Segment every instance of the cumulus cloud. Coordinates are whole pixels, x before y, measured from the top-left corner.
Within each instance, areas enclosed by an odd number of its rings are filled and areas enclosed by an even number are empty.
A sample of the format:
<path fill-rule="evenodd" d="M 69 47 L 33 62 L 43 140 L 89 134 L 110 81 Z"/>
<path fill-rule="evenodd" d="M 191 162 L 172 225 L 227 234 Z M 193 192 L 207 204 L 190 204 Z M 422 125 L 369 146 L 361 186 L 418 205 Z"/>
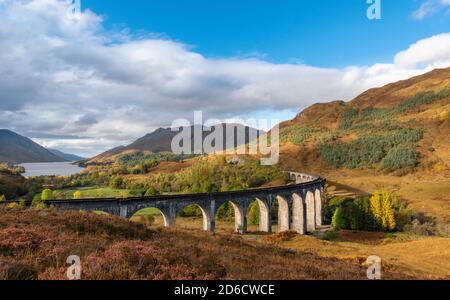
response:
<path fill-rule="evenodd" d="M 450 65 L 450 33 L 445 33 L 421 40 L 412 45 L 406 50 L 399 53 L 395 56 L 395 65 L 404 68 L 418 68 L 426 66 L 429 69 Z"/>
<path fill-rule="evenodd" d="M 321 68 L 300 64 L 272 64 L 260 58 L 245 58 L 214 59 L 203 56 L 187 44 L 156 36 L 137 36 L 124 32 L 109 32 L 102 27 L 102 18 L 89 10 L 73 15 L 64 1 L 52 0 L 0 0 L 0 111 L 0 126 L 28 134 L 47 146 L 86 155 L 92 155 L 108 148 L 127 143 L 161 126 L 169 126 L 175 118 L 193 118 L 193 110 L 203 110 L 205 117 L 226 118 L 251 116 L 265 111 L 278 112 L 302 109 L 314 103 L 337 99 L 349 100 L 366 89 L 413 76 L 435 68 L 450 66 L 449 33 L 421 40 L 396 56 L 392 63 L 369 66 L 349 66 L 345 68 Z"/>

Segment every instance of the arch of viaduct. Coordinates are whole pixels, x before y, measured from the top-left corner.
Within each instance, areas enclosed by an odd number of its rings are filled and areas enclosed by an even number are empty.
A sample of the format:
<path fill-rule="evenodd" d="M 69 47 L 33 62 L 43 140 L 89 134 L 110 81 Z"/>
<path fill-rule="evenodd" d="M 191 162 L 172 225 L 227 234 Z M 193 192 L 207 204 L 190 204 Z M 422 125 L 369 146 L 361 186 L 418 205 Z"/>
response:
<path fill-rule="evenodd" d="M 315 231 L 317 227 L 322 226 L 322 210 L 326 201 L 325 188 L 326 180 L 319 177 L 301 173 L 289 172 L 292 179 L 297 183 L 279 187 L 252 189 L 240 191 L 205 194 L 168 195 L 150 197 L 141 197 L 121 199 L 91 199 L 46 201 L 46 204 L 59 210 L 67 210 L 102 211 L 125 218 L 130 218 L 140 210 L 152 207 L 160 210 L 164 218 L 165 227 L 175 226 L 175 218 L 186 206 L 197 205 L 201 209 L 203 216 L 203 230 L 215 232 L 215 217 L 219 208 L 225 203 L 230 202 L 234 208 L 235 216 L 235 231 L 242 234 L 247 233 L 247 212 L 251 203 L 256 200 L 260 208 L 260 218 L 259 231 L 272 233 L 272 224 L 273 204 L 278 201 L 278 221 L 279 231 L 295 231 L 301 234 Z"/>

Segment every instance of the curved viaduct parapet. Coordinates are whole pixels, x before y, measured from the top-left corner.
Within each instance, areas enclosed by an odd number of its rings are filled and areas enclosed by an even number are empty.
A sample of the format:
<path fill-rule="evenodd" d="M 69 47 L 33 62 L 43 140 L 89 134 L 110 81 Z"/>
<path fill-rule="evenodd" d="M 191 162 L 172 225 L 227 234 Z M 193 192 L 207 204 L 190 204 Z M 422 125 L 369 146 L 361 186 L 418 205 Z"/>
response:
<path fill-rule="evenodd" d="M 130 218 L 140 210 L 151 207 L 159 209 L 164 217 L 165 227 L 171 227 L 175 225 L 176 216 L 188 205 L 196 205 L 200 207 L 203 215 L 204 231 L 215 231 L 215 217 L 220 206 L 228 202 L 232 203 L 235 213 L 235 231 L 243 234 L 247 232 L 247 211 L 251 203 L 256 200 L 260 207 L 260 231 L 272 233 L 272 223 L 273 203 L 278 202 L 279 231 L 285 231 L 292 230 L 302 234 L 313 231 L 322 224 L 322 209 L 326 200 L 325 191 L 326 180 L 317 176 L 293 172 L 289 172 L 292 179 L 296 180 L 296 184 L 275 187 L 251 189 L 240 191 L 223 192 L 206 194 L 165 195 L 150 197 L 137 197 L 122 199 L 91 199 L 69 200 L 58 200 L 46 201 L 46 204 L 57 209 L 66 210 L 103 211 L 125 218 Z"/>

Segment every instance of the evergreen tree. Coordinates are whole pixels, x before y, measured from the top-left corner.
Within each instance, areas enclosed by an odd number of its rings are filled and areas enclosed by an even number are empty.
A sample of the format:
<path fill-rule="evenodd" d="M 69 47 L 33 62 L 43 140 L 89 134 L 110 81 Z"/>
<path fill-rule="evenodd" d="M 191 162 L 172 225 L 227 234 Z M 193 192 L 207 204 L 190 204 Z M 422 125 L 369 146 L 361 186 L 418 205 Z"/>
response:
<path fill-rule="evenodd" d="M 354 200 L 353 204 L 355 207 L 354 214 L 354 218 L 357 218 L 354 222 L 358 224 L 357 229 L 360 230 L 372 230 L 377 229 L 374 223 L 374 219 L 371 210 L 371 206 L 369 197 L 359 197 Z"/>

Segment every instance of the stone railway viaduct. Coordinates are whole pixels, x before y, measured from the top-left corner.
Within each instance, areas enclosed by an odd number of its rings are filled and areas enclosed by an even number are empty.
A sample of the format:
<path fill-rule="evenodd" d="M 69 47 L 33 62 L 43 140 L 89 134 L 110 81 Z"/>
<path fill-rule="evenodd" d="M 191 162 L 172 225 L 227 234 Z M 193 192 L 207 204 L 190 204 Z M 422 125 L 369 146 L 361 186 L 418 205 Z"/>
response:
<path fill-rule="evenodd" d="M 121 199 L 91 199 L 69 200 L 58 200 L 46 201 L 46 204 L 59 210 L 66 210 L 101 211 L 125 218 L 130 218 L 140 210 L 151 207 L 159 209 L 164 217 L 165 227 L 175 226 L 175 218 L 186 206 L 196 205 L 201 209 L 203 216 L 203 230 L 215 232 L 215 217 L 218 210 L 223 204 L 230 202 L 234 208 L 235 216 L 235 231 L 244 235 L 247 231 L 247 212 L 251 203 L 256 200 L 260 208 L 260 220 L 259 231 L 272 233 L 272 224 L 273 204 L 278 201 L 278 224 L 280 232 L 292 230 L 302 234 L 312 232 L 322 225 L 322 211 L 326 199 L 325 188 L 326 180 L 316 176 L 293 172 L 289 172 L 292 179 L 296 181 L 296 184 L 277 187 L 252 189 L 240 191 L 213 193 L 209 194 L 166 195 L 151 197 L 141 197 Z"/>

